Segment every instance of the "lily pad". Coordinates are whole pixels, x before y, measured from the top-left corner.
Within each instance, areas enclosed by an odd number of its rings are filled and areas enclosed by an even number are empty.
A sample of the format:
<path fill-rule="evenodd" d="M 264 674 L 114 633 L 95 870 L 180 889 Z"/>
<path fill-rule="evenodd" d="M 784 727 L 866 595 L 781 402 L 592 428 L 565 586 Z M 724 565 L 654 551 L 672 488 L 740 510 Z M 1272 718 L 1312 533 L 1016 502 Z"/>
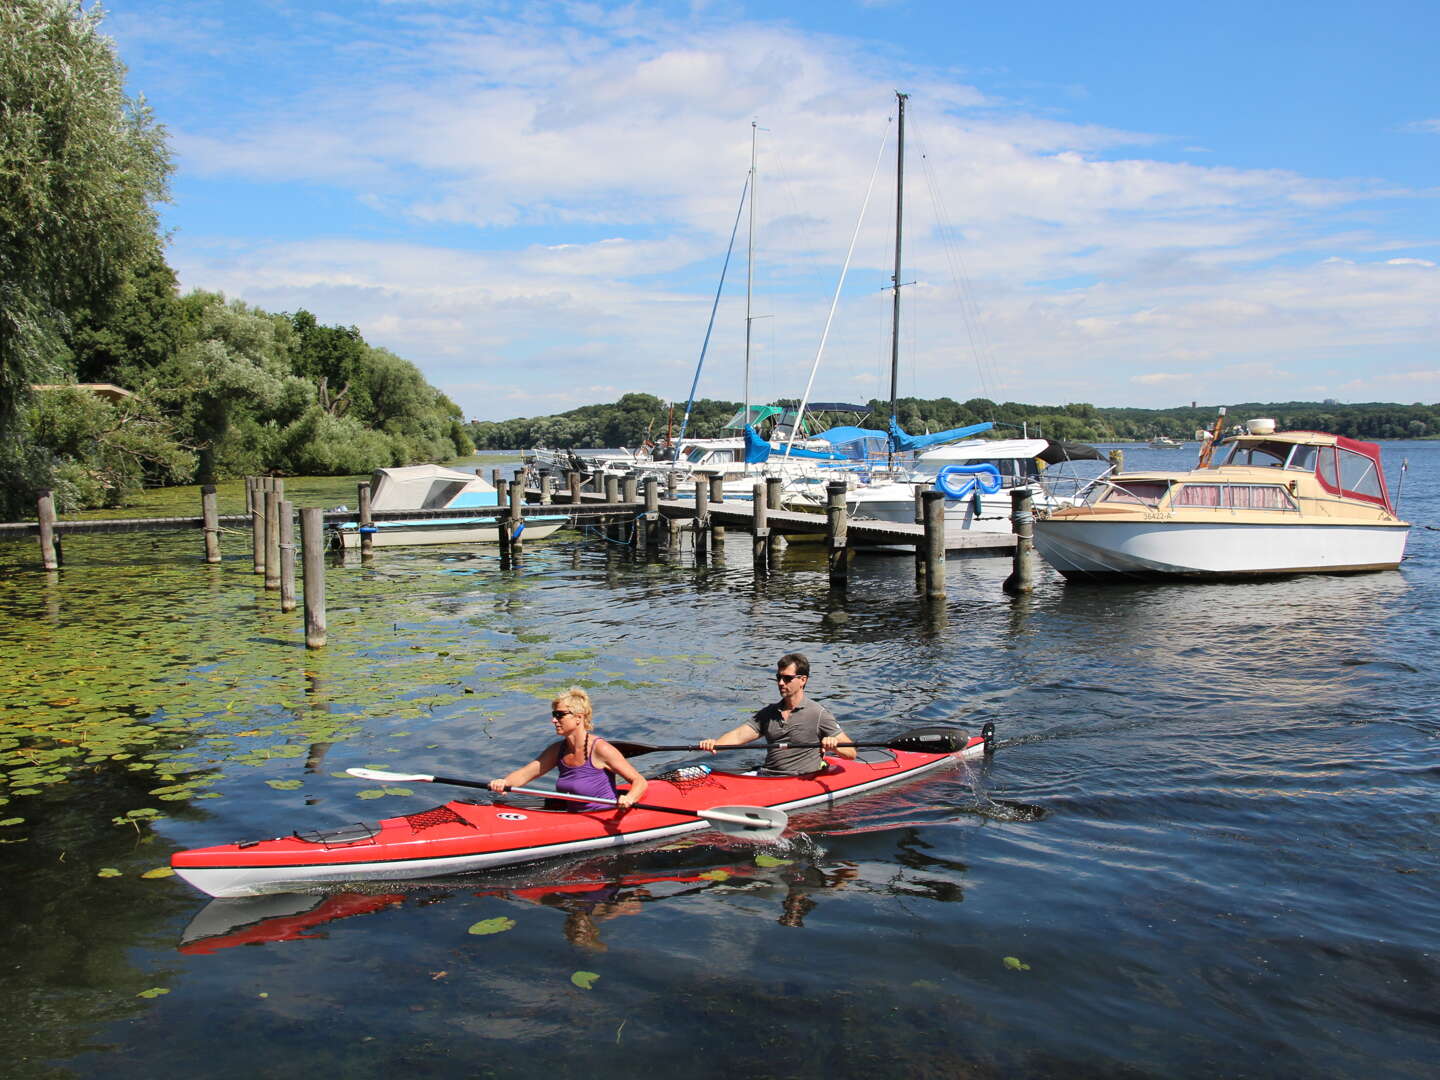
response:
<path fill-rule="evenodd" d="M 142 998 L 154 998 L 165 995 L 169 993 L 169 989 L 160 987 L 155 987 L 138 993 L 136 996 Z"/>
<path fill-rule="evenodd" d="M 587 990 L 592 989 L 594 984 L 600 977 L 598 973 L 583 971 L 577 971 L 571 975 L 571 982 L 579 988 Z"/>
<path fill-rule="evenodd" d="M 96 876 L 102 878 L 109 878 L 122 876 L 122 872 L 116 868 L 106 867 L 98 871 Z"/>
<path fill-rule="evenodd" d="M 294 779 L 288 780 L 276 780 L 272 779 L 265 782 L 267 786 L 277 790 L 293 790 L 303 787 L 303 781 Z"/>
<path fill-rule="evenodd" d="M 698 876 L 703 879 L 719 881 L 727 880 L 731 875 L 727 870 L 713 870 L 702 873 Z"/>
<path fill-rule="evenodd" d="M 159 879 L 174 876 L 175 871 L 169 866 L 160 866 L 144 872 L 140 876 L 144 879 Z"/>
<path fill-rule="evenodd" d="M 754 862 L 757 866 L 764 867 L 775 867 L 789 865 L 793 864 L 793 860 L 785 859 L 762 854 L 755 856 Z"/>
<path fill-rule="evenodd" d="M 1003 960 L 1005 967 L 1010 970 L 1021 971 L 1027 971 L 1031 969 L 1029 964 L 1023 962 L 1017 958 L 1012 956 L 1006 956 Z"/>
<path fill-rule="evenodd" d="M 501 916 L 477 922 L 469 927 L 467 932 L 472 935 L 482 936 L 505 932 L 515 927 L 516 921 L 510 918 Z"/>

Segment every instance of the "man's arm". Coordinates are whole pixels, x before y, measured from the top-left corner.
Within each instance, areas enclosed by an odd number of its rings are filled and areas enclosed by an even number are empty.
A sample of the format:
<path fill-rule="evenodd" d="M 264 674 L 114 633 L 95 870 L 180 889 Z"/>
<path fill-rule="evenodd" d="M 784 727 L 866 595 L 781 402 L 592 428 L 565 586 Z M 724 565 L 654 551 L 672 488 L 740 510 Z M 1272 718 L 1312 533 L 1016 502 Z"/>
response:
<path fill-rule="evenodd" d="M 717 747 L 744 745 L 759 737 L 759 731 L 753 724 L 747 721 L 725 733 L 717 739 L 702 740 L 699 744 L 700 749 L 714 753 Z"/>

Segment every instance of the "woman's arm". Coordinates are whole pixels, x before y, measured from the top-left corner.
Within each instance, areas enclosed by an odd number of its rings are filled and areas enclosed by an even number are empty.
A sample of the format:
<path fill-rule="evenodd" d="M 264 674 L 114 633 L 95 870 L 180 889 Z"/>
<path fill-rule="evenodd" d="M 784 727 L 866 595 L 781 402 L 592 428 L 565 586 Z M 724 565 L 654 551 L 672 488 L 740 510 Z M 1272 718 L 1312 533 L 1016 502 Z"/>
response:
<path fill-rule="evenodd" d="M 534 760 L 515 770 L 503 778 L 491 780 L 489 787 L 493 792 L 500 793 L 507 787 L 522 786 L 553 769 L 558 761 L 561 744 L 557 742 L 549 746 Z"/>
<path fill-rule="evenodd" d="M 624 755 L 606 741 L 597 739 L 595 746 L 594 755 L 601 765 L 624 778 L 631 785 L 628 791 L 618 796 L 620 805 L 627 808 L 643 797 L 649 782 L 629 762 Z"/>

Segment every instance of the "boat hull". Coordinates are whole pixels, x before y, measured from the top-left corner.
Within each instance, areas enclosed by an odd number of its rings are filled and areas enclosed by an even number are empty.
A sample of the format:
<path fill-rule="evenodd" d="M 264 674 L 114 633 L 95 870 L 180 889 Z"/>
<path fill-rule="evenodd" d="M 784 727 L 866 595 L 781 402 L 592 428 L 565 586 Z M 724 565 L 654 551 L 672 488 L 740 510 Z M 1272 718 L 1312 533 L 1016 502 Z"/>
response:
<path fill-rule="evenodd" d="M 681 814 L 639 809 L 577 812 L 523 808 L 503 801 L 485 804 L 455 801 L 430 810 L 348 829 L 180 851 L 171 856 L 176 874 L 211 897 L 237 897 L 289 891 L 343 882 L 401 880 L 439 876 L 655 841 L 709 828 L 707 821 Z M 695 781 L 651 780 L 645 802 L 692 812 L 727 805 L 757 805 L 786 810 L 825 805 L 913 778 L 985 753 L 985 741 L 977 735 L 956 752 L 940 754 L 888 751 L 872 760 L 829 759 L 824 772 L 798 777 L 768 777 L 715 771 Z"/>
<path fill-rule="evenodd" d="M 1068 579 L 1166 577 L 1216 578 L 1380 571 L 1397 568 L 1403 556 L 1409 527 L 1403 523 L 1287 523 L 1187 522 L 1168 520 L 1102 520 L 1073 517 L 1036 520 L 1033 537 L 1038 552 L 1057 570 Z"/>

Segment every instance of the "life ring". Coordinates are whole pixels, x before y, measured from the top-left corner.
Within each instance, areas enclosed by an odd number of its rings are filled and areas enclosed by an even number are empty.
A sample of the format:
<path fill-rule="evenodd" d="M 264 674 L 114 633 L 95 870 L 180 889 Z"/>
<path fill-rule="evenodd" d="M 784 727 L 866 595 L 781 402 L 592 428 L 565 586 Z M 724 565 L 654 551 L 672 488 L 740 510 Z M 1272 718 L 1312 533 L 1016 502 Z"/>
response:
<path fill-rule="evenodd" d="M 1001 488 L 1002 482 L 998 468 L 988 462 L 974 465 L 949 464 L 940 469 L 933 487 L 950 498 L 964 498 L 977 490 L 989 494 L 997 493 Z"/>

